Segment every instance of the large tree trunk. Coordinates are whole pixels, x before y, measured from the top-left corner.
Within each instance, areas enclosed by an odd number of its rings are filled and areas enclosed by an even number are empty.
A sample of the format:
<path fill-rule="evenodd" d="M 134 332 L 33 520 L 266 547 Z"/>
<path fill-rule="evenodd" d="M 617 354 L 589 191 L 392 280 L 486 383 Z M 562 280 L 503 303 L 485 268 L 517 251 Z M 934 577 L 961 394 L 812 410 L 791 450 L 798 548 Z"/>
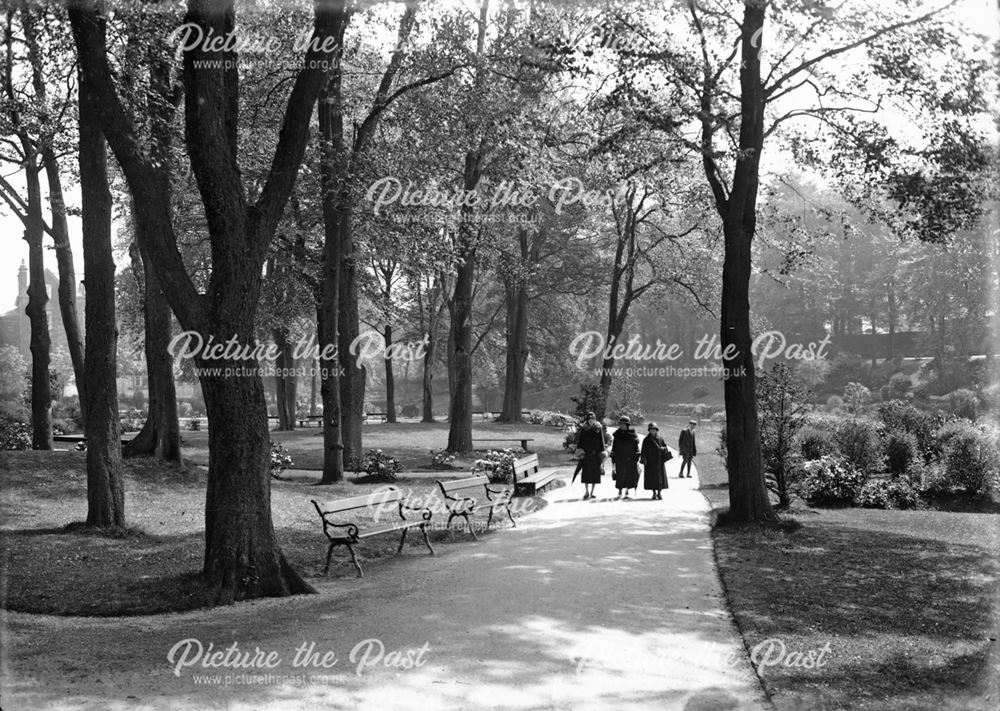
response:
<path fill-rule="evenodd" d="M 339 161 L 343 159 L 339 141 L 341 136 L 343 119 L 340 90 L 341 75 L 336 71 L 331 77 L 317 106 L 321 144 L 320 172 L 321 180 L 321 205 L 324 228 L 324 241 L 320 289 L 320 303 L 317 310 L 317 338 L 321 353 L 337 352 L 340 323 L 340 283 L 343 275 L 340 232 L 343 222 L 351 220 L 341 209 L 339 204 L 341 187 L 337 178 Z M 340 369 L 344 362 L 342 354 L 338 352 L 336 359 L 320 359 L 324 433 L 324 462 L 321 484 L 332 484 L 343 480 L 345 459 L 342 427 L 344 419 L 340 378 Z"/>
<path fill-rule="evenodd" d="M 123 456 L 155 456 L 159 461 L 181 464 L 180 432 L 173 365 L 168 349 L 172 334 L 172 314 L 166 298 L 162 292 L 149 259 L 143 257 L 137 244 L 131 249 L 133 270 L 142 270 L 143 278 L 144 354 L 146 362 L 148 390 L 147 418 L 140 432 L 129 442 L 123 446 Z"/>
<path fill-rule="evenodd" d="M 473 339 L 472 316 L 475 264 L 474 249 L 465 249 L 463 260 L 458 269 L 452 301 L 451 335 L 450 342 L 451 348 L 452 386 L 449 413 L 449 434 L 447 450 L 451 452 L 472 452 L 472 343 Z M 463 224 L 462 230 L 471 229 Z"/>
<path fill-rule="evenodd" d="M 250 206 L 237 161 L 239 100 L 238 54 L 233 48 L 208 53 L 202 44 L 184 52 L 185 139 L 204 209 L 211 243 L 212 270 L 205 294 L 199 293 L 183 262 L 164 195 L 168 193 L 168 173 L 141 150 L 142 137 L 121 102 L 107 55 L 106 18 L 92 0 L 76 0 L 67 6 L 82 73 L 98 87 L 102 124 L 133 195 L 147 250 L 154 258 L 157 276 L 182 327 L 223 344 L 233 338 L 243 347 L 252 348 L 254 316 L 260 298 L 262 265 L 295 181 L 306 147 L 313 107 L 327 80 L 326 68 L 338 51 L 331 46 L 336 27 L 343 24 L 349 11 L 343 3 L 319 0 L 314 5 L 314 31 L 289 95 L 270 170 L 255 202 Z M 202 387 L 209 416 L 210 461 L 206 507 L 206 544 L 204 578 L 219 603 L 262 595 L 312 591 L 286 563 L 275 540 L 270 510 L 267 419 L 260 373 L 253 362 L 217 360 L 199 366 L 249 369 L 222 377 L 202 372 Z M 186 19 L 214 36 L 229 36 L 235 29 L 235 3 L 226 1 L 210 7 L 190 1 Z"/>
<path fill-rule="evenodd" d="M 725 227 L 725 252 L 721 309 L 721 346 L 724 352 L 730 347 L 735 350 L 735 356 L 724 361 L 730 375 L 724 379 L 724 389 L 726 420 L 727 464 L 730 501 L 730 519 L 735 522 L 752 522 L 773 518 L 773 511 L 766 491 L 761 459 L 758 416 L 756 404 L 754 367 L 751 351 L 752 341 L 750 327 L 749 286 L 751 267 L 751 238 L 738 227 Z"/>
<path fill-rule="evenodd" d="M 506 360 L 504 398 L 499 422 L 514 423 L 521 421 L 523 392 L 526 364 L 529 353 L 527 341 L 528 307 L 528 297 L 527 286 L 522 282 L 509 285 L 505 289 L 507 313 Z"/>
<path fill-rule="evenodd" d="M 216 591 L 218 604 L 227 604 L 237 600 L 266 596 L 280 596 L 313 591 L 286 561 L 277 542 L 271 518 L 269 444 L 264 393 L 261 377 L 257 374 L 228 377 L 202 377 L 201 382 L 209 420 L 209 477 L 206 502 L 206 514 L 204 574 L 208 586 Z M 213 362 L 199 364 L 210 368 L 225 365 L 248 368 L 246 362 Z"/>
<path fill-rule="evenodd" d="M 58 296 L 61 318 L 73 367 L 78 396 L 81 404 L 80 412 L 86 428 L 82 405 L 86 396 L 86 380 L 84 376 L 84 339 L 80 328 L 76 302 L 76 292 L 77 288 L 74 262 L 67 222 L 65 204 L 57 159 L 51 146 L 42 150 L 47 178 L 53 237 L 59 278 Z"/>
<path fill-rule="evenodd" d="M 80 84 L 79 133 L 79 156 L 82 211 L 82 226 L 86 297 L 85 308 L 85 362 L 86 400 L 83 404 L 87 426 L 87 456 L 88 526 L 123 527 L 125 522 L 122 456 L 118 413 L 117 372 L 117 327 L 115 315 L 115 268 L 111 238 L 111 198 L 108 181 L 105 142 L 94 106 L 96 98 L 90 91 L 86 79 L 82 78 Z"/>
<path fill-rule="evenodd" d="M 346 217 L 340 222 L 341 267 L 338 351 L 340 355 L 340 362 L 344 369 L 340 379 L 342 418 L 342 434 L 346 461 L 360 460 L 363 455 L 362 428 L 367 370 L 351 352 L 351 346 L 360 333 L 357 273 L 356 261 L 354 257 L 353 228 L 351 212 L 347 210 Z"/>
<path fill-rule="evenodd" d="M 24 233 L 29 249 L 28 269 L 29 273 L 28 300 L 26 311 L 30 324 L 30 350 L 32 355 L 31 388 L 32 448 L 49 451 L 52 447 L 50 363 L 50 337 L 47 310 L 48 295 L 45 282 L 43 239 L 43 223 L 38 172 L 33 155 L 25 171 L 28 199 L 27 209 L 28 225 Z"/>
<path fill-rule="evenodd" d="M 277 431 L 290 431 L 294 429 L 295 413 L 295 398 L 293 378 L 287 374 L 293 370 L 294 365 L 286 330 L 281 327 L 272 328 L 272 335 L 278 355 L 275 364 L 275 396 L 278 421 Z"/>
<path fill-rule="evenodd" d="M 395 388 L 392 357 L 385 357 L 384 362 L 386 378 L 386 419 L 387 423 L 396 423 Z M 388 353 L 391 345 L 393 336 L 391 323 L 384 326 L 384 333 L 385 345 Z"/>
<path fill-rule="evenodd" d="M 760 156 L 763 144 L 764 99 L 758 52 L 763 29 L 766 5 L 747 1 L 742 28 L 740 156 L 737 160 L 729 196 L 725 202 L 715 194 L 723 220 L 725 248 L 720 327 L 720 340 L 728 375 L 724 381 L 724 389 L 727 429 L 727 462 L 730 504 L 728 520 L 733 523 L 758 523 L 777 519 L 770 502 L 764 480 L 761 457 L 750 322 L 749 287 L 752 265 L 752 241 L 755 231 Z"/>

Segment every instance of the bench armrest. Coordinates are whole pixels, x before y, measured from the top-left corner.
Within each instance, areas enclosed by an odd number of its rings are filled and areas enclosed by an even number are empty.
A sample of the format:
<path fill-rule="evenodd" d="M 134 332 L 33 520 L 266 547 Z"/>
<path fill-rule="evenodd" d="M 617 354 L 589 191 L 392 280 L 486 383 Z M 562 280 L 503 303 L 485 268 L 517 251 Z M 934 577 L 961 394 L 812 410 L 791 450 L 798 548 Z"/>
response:
<path fill-rule="evenodd" d="M 359 532 L 359 526 L 353 522 L 345 523 L 334 523 L 327 520 L 325 516 L 323 518 L 323 533 L 332 541 L 335 537 L 330 534 L 328 528 L 341 528 L 346 529 L 346 538 L 356 544 L 359 540 L 358 536 Z M 344 538 L 344 536 L 338 536 L 335 538 Z"/>
<path fill-rule="evenodd" d="M 419 512 L 421 517 L 425 522 L 430 520 L 433 514 L 430 508 L 419 506 L 411 506 L 404 500 L 399 503 L 399 507 L 400 517 L 406 520 L 406 518 L 403 514 L 404 510 Z"/>
<path fill-rule="evenodd" d="M 499 489 L 491 489 L 488 485 L 484 485 L 488 501 L 502 500 L 505 498 L 510 498 L 513 492 L 511 486 L 505 486 Z M 493 497 L 497 495 L 499 495 L 498 500 Z"/>

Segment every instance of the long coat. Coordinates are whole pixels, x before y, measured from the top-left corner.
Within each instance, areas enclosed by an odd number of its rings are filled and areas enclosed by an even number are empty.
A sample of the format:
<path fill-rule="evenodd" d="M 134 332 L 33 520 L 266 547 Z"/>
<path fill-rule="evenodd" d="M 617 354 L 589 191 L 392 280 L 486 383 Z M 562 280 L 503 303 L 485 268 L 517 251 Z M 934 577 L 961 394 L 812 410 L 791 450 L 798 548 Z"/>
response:
<path fill-rule="evenodd" d="M 622 428 L 618 428 L 614 433 L 611 454 L 616 473 L 616 487 L 620 489 L 637 488 L 639 475 L 637 466 L 639 458 L 639 440 L 635 430 Z"/>
<path fill-rule="evenodd" d="M 582 424 L 578 430 L 577 435 L 576 446 L 584 452 L 582 461 L 581 482 L 585 484 L 599 484 L 603 473 L 603 461 L 606 444 L 604 426 L 596 422 L 592 425 Z"/>
<path fill-rule="evenodd" d="M 666 463 L 672 456 L 663 438 L 658 435 L 646 435 L 643 440 L 641 448 L 640 460 L 644 466 L 644 486 L 646 490 L 658 491 L 669 487 L 665 469 Z"/>
<path fill-rule="evenodd" d="M 681 431 L 678 446 L 682 458 L 689 459 L 695 457 L 697 453 L 694 433 L 688 427 Z"/>

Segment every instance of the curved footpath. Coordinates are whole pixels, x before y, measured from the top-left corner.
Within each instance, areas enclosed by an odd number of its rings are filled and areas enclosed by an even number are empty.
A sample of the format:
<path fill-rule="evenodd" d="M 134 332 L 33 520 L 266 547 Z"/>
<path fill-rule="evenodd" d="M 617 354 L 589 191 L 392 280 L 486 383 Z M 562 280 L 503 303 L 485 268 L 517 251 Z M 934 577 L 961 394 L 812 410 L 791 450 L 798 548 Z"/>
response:
<path fill-rule="evenodd" d="M 176 709 L 180 710 L 319 709 L 614 709 L 752 710 L 768 708 L 725 603 L 713 562 L 706 501 L 696 489 L 697 479 L 677 480 L 677 458 L 668 469 L 671 479 L 663 501 L 651 501 L 640 488 L 640 499 L 616 501 L 610 476 L 598 489 L 597 500 L 582 501 L 582 484 L 550 491 L 548 508 L 519 520 L 519 525 L 461 545 L 439 546 L 436 559 L 422 554 L 417 546 L 396 560 L 368 564 L 365 579 L 342 578 L 319 582 L 322 595 L 244 603 L 228 608 L 146 618 L 60 618 L 8 613 L 3 617 L 3 709 Z M 194 657 L 212 642 L 212 653 L 239 645 L 229 658 L 252 662 L 256 646 L 262 652 L 253 668 L 206 668 Z"/>

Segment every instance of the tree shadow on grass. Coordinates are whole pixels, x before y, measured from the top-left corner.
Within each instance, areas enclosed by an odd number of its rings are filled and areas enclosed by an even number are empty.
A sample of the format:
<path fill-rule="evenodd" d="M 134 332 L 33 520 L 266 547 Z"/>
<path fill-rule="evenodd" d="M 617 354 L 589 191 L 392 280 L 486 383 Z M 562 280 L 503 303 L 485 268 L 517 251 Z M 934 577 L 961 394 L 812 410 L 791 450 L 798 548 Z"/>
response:
<path fill-rule="evenodd" d="M 815 708 L 884 708 L 885 699 L 923 696 L 926 709 L 939 700 L 948 709 L 948 699 L 963 699 L 955 708 L 976 703 L 986 679 L 996 673 L 995 637 L 998 566 L 996 557 L 977 547 L 943 543 L 936 540 L 819 522 L 791 534 L 716 530 L 719 563 L 737 621 L 751 648 L 767 639 L 780 639 L 790 652 L 817 649 L 828 641 L 832 647 L 825 667 L 807 670 L 766 663 L 759 669 L 776 699 L 786 699 L 786 708 L 798 708 L 806 699 L 823 700 Z"/>

